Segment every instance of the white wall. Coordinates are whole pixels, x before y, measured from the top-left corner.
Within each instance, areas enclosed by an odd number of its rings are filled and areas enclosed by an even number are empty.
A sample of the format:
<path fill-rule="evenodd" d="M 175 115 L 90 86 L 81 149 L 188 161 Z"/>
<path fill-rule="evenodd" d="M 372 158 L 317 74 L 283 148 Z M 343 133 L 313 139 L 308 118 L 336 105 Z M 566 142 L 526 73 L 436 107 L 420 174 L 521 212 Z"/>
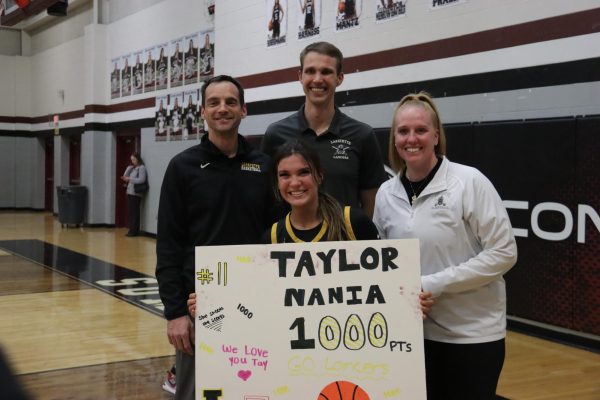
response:
<path fill-rule="evenodd" d="M 141 143 L 142 155 L 148 174 L 149 190 L 142 203 L 141 225 L 141 229 L 147 232 L 153 233 L 157 233 L 157 219 L 160 191 L 165 170 L 172 157 L 185 149 L 199 143 L 197 141 L 161 142 L 155 142 L 155 132 L 153 127 L 146 129 L 142 129 L 141 136 Z"/>

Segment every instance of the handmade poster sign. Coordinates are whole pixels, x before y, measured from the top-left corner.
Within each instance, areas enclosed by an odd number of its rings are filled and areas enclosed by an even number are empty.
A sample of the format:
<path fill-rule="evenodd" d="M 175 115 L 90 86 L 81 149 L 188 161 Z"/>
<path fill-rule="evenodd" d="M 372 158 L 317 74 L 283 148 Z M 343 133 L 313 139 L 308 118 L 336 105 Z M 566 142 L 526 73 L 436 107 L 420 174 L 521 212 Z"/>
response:
<path fill-rule="evenodd" d="M 420 280 L 419 243 L 412 240 L 396 240 L 202 247 L 196 247 L 196 291 L 198 295 L 196 322 L 196 398 L 210 400 L 262 400 L 285 399 L 301 400 L 346 399 L 362 400 L 401 399 L 417 400 L 426 398 L 421 310 L 419 304 Z"/>

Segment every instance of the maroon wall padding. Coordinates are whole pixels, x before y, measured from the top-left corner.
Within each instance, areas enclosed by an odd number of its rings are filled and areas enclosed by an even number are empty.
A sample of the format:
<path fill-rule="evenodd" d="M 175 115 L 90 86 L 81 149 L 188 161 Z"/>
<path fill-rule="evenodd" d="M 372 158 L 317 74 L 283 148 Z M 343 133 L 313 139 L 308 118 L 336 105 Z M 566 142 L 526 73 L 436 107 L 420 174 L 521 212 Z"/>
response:
<path fill-rule="evenodd" d="M 455 125 L 447 126 L 448 156 L 451 160 L 474 166 L 482 171 L 494 184 L 503 200 L 529 201 L 529 210 L 508 209 L 513 227 L 528 230 L 528 237 L 517 237 L 519 258 L 516 266 L 506 275 L 508 299 L 508 314 L 515 316 L 592 334 L 600 335 L 600 243 L 598 230 L 590 219 L 586 220 L 586 244 L 577 243 L 577 213 L 579 204 L 587 204 L 600 214 L 600 174 L 600 118 L 573 118 L 513 122 Z M 573 218 L 573 230 L 565 240 L 551 241 L 536 236 L 532 231 L 531 218 L 533 207 L 542 202 L 560 203 L 568 208 Z M 565 225 L 564 215 L 554 211 L 543 211 L 537 220 L 541 229 L 548 232 L 561 232 Z"/>
<path fill-rule="evenodd" d="M 574 277 L 575 287 L 573 313 L 573 328 L 577 330 L 596 334 L 600 334 L 600 233 L 591 220 L 586 217 L 585 244 L 579 243 L 575 244 L 574 265 Z M 599 213 L 600 194 L 600 118 L 579 119 L 577 127 L 576 160 L 575 168 L 576 172 L 576 195 L 577 203 L 589 205 Z"/>

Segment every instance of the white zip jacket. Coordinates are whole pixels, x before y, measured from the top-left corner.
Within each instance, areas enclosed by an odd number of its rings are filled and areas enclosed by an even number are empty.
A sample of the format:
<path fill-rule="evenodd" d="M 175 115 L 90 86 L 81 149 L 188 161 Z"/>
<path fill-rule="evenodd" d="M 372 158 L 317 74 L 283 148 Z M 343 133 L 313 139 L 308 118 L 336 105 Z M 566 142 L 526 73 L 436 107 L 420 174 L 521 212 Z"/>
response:
<path fill-rule="evenodd" d="M 418 238 L 420 242 L 422 289 L 433 293 L 434 303 L 424 325 L 424 335 L 426 339 L 450 343 L 482 343 L 503 339 L 506 333 L 506 296 L 503 275 L 515 264 L 517 257 L 517 247 L 507 213 L 497 192 L 491 182 L 480 172 L 474 168 L 450 162 L 445 157 L 437 173 L 411 206 L 399 175 L 385 182 L 377 193 L 373 219 L 382 239 L 405 238 Z"/>

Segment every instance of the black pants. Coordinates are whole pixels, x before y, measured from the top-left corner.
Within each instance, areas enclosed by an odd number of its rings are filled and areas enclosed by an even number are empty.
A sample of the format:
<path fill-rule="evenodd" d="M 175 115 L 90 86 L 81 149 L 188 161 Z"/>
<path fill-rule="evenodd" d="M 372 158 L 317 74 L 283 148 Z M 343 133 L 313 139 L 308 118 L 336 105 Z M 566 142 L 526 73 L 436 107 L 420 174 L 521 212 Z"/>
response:
<path fill-rule="evenodd" d="M 496 398 L 496 388 L 505 357 L 505 339 L 499 341 L 471 344 L 452 344 L 425 340 L 425 353 L 427 396 L 427 400 L 492 400 Z"/>
<path fill-rule="evenodd" d="M 131 195 L 127 195 L 128 203 L 128 222 L 129 234 L 135 235 L 139 235 L 140 221 L 140 210 L 141 196 Z"/>

